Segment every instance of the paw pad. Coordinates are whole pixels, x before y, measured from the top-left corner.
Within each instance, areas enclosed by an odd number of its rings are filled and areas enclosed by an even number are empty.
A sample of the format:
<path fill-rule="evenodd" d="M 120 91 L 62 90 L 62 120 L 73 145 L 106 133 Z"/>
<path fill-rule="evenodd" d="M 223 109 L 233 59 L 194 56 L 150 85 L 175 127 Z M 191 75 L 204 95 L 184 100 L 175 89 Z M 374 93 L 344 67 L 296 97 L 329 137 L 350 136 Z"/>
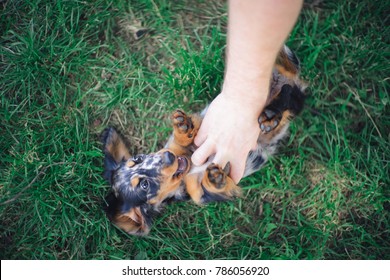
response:
<path fill-rule="evenodd" d="M 271 132 L 274 129 L 279 125 L 281 118 L 281 114 L 269 109 L 265 109 L 258 119 L 259 125 L 262 132 L 267 133 Z"/>
<path fill-rule="evenodd" d="M 176 110 L 174 114 L 173 112 L 172 118 L 172 121 L 175 128 L 181 133 L 187 133 L 194 128 L 194 126 L 192 122 L 190 117 L 187 116 L 184 112 L 180 110 Z M 189 137 L 192 137 L 191 133 L 190 135 L 189 133 Z"/>
<path fill-rule="evenodd" d="M 208 177 L 209 181 L 213 184 L 214 184 L 217 189 L 223 188 L 225 186 L 226 182 L 226 175 L 224 171 L 222 170 L 220 166 L 213 163 L 209 165 L 207 169 Z"/>

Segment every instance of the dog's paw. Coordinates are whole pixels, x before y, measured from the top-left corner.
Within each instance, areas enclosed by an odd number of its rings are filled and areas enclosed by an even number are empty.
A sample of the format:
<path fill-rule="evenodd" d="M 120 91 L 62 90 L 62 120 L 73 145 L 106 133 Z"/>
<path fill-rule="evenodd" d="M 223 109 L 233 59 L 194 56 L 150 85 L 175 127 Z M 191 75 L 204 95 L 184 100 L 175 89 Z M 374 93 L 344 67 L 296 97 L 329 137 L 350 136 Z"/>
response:
<path fill-rule="evenodd" d="M 192 138 L 193 136 L 194 125 L 191 119 L 192 118 L 188 116 L 181 110 L 177 110 L 173 113 L 172 117 L 172 121 L 175 131 L 179 133 L 180 134 L 187 134 L 188 138 Z"/>
<path fill-rule="evenodd" d="M 225 187 L 227 180 L 226 181 L 227 174 L 219 165 L 212 163 L 207 167 L 207 175 L 209 180 L 211 184 L 213 184 L 215 188 L 220 189 L 221 189 L 224 187 Z M 230 163 L 226 164 L 229 165 L 229 164 Z"/>
<path fill-rule="evenodd" d="M 267 108 L 263 111 L 258 119 L 259 124 L 260 128 L 263 133 L 268 133 L 275 129 L 280 123 L 280 122 L 282 118 L 282 114 L 273 110 Z"/>

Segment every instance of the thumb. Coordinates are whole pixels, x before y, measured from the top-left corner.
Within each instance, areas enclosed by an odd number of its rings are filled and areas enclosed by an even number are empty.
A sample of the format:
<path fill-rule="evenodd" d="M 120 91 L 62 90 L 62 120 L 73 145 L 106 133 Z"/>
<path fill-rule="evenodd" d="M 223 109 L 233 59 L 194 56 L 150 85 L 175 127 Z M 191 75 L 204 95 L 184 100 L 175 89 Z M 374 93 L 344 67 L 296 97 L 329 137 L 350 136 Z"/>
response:
<path fill-rule="evenodd" d="M 215 153 L 215 146 L 213 142 L 206 140 L 193 154 L 191 158 L 192 162 L 196 165 L 198 166 L 203 164 L 207 159 L 209 156 Z"/>

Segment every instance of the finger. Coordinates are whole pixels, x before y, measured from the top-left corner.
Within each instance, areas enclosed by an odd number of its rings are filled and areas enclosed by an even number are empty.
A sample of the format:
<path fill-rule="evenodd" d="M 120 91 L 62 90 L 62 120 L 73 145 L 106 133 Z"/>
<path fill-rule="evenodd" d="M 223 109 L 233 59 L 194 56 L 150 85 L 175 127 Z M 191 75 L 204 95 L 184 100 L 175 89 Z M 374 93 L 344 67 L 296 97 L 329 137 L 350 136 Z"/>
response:
<path fill-rule="evenodd" d="M 203 122 L 194 140 L 194 144 L 199 147 L 206 141 L 207 137 L 207 124 L 204 122 Z"/>
<path fill-rule="evenodd" d="M 198 166 L 201 165 L 206 161 L 209 156 L 215 153 L 215 146 L 214 142 L 207 140 L 194 152 L 194 153 L 191 158 L 192 162 L 196 165 Z"/>
<path fill-rule="evenodd" d="M 229 159 L 228 154 L 222 151 L 217 151 L 215 156 L 212 162 L 224 168 L 229 161 Z"/>
<path fill-rule="evenodd" d="M 238 160 L 240 161 L 231 162 L 231 171 L 230 176 L 235 183 L 238 184 L 244 174 L 246 162 L 246 160 Z"/>

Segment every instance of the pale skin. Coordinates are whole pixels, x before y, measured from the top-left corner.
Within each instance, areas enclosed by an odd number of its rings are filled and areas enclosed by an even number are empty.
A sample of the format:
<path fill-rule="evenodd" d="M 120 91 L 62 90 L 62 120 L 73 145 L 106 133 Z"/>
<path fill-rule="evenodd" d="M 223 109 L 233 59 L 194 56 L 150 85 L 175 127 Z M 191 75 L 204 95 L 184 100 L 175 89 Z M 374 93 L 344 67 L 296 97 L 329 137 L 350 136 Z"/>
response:
<path fill-rule="evenodd" d="M 202 165 L 210 155 L 216 154 L 212 162 L 224 167 L 228 161 L 231 165 L 231 177 L 237 184 L 244 174 L 246 159 L 250 150 L 254 149 L 260 132 L 258 118 L 264 107 L 267 99 L 271 74 L 276 57 L 279 51 L 296 21 L 302 6 L 303 0 L 229 0 L 228 39 L 227 38 L 226 68 L 222 91 L 211 103 L 194 142 L 199 147 L 192 156 L 192 160 L 195 165 Z"/>

